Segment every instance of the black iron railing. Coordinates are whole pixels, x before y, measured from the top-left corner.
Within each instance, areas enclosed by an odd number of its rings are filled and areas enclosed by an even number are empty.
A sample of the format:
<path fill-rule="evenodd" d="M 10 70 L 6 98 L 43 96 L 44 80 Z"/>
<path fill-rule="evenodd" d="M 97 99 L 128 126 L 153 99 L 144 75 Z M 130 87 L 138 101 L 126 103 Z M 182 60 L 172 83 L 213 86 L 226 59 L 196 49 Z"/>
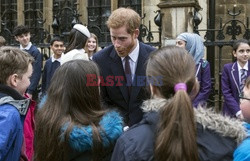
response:
<path fill-rule="evenodd" d="M 206 32 L 204 37 L 205 39 L 204 45 L 207 47 L 217 47 L 219 48 L 218 55 L 218 74 L 219 72 L 218 79 L 218 89 L 215 88 L 216 76 L 213 76 L 212 80 L 213 84 L 213 90 L 212 94 L 214 99 L 210 100 L 210 101 L 214 103 L 217 102 L 219 103 L 219 110 L 221 110 L 223 100 L 222 97 L 221 81 L 222 71 L 222 48 L 225 46 L 232 46 L 235 41 L 241 37 L 239 36 L 243 35 L 242 38 L 249 40 L 250 40 L 249 18 L 249 17 L 246 18 L 246 22 L 245 23 L 235 18 L 241 14 L 241 10 L 236 11 L 236 6 L 235 4 L 232 11 L 228 10 L 228 15 L 233 17 L 229 20 L 223 24 L 222 19 L 221 17 L 220 20 L 220 24 L 218 29 L 211 29 L 209 28 L 210 24 L 206 25 L 209 27 L 206 29 L 201 29 L 195 28 L 194 32 L 198 33 L 201 32 Z M 231 36 L 231 39 L 226 39 L 226 35 Z M 218 96 L 218 99 L 216 99 L 216 96 Z M 213 34 L 217 33 L 216 36 Z M 213 53 L 207 53 L 210 54 L 215 54 Z M 213 61 L 215 62 L 215 56 L 214 59 Z M 232 60 L 233 62 L 233 58 L 232 56 Z M 209 19 L 208 22 L 210 22 Z M 214 73 L 214 71 L 211 72 Z"/>

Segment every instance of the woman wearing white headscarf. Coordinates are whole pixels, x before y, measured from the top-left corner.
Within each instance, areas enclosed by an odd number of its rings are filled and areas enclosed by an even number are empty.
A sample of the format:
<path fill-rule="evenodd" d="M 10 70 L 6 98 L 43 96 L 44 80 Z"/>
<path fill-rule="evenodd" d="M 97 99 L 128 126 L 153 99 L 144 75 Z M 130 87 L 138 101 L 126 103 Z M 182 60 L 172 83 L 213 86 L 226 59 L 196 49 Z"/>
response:
<path fill-rule="evenodd" d="M 199 92 L 193 101 L 193 106 L 196 107 L 201 103 L 201 104 L 206 102 L 209 97 L 211 90 L 211 80 L 210 65 L 208 61 L 204 59 L 203 60 L 204 54 L 204 46 L 203 42 L 201 38 L 198 34 L 192 33 L 182 33 L 178 36 L 177 37 L 176 46 L 182 47 L 186 49 L 193 57 L 196 64 L 196 76 L 199 82 L 200 86 L 200 88 Z"/>

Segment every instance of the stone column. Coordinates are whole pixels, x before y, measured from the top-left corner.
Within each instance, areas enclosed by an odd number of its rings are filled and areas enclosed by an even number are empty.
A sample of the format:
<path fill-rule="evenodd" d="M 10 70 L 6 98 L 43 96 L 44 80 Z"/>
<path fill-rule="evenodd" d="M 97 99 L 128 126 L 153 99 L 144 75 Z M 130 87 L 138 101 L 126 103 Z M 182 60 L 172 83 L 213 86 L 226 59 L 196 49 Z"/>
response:
<path fill-rule="evenodd" d="M 17 25 L 22 25 L 20 24 L 24 25 L 25 21 L 24 20 L 24 0 L 18 0 L 17 3 L 17 14 L 18 16 L 17 21 Z"/>
<path fill-rule="evenodd" d="M 162 35 L 163 45 L 165 45 L 175 43 L 175 41 L 173 41 L 180 33 L 185 32 L 193 32 L 193 17 L 195 8 L 199 10 L 201 8 L 197 0 L 161 0 L 161 2 L 157 6 L 161 9 L 161 13 L 163 13 L 162 22 Z"/>
<path fill-rule="evenodd" d="M 78 4 L 80 5 L 77 6 L 77 10 L 78 10 L 80 15 L 81 15 L 79 18 L 80 21 L 85 25 L 87 25 L 88 21 L 88 14 L 87 10 L 88 2 L 87 0 L 78 0 Z"/>
<path fill-rule="evenodd" d="M 118 8 L 118 1 L 116 0 L 111 0 L 111 12 Z"/>
<path fill-rule="evenodd" d="M 53 32 L 52 26 L 51 25 L 53 21 L 53 1 L 49 0 L 44 0 L 43 9 L 43 16 L 44 18 L 42 19 L 46 19 L 46 20 L 43 27 L 45 27 L 43 28 L 50 32 L 51 35 Z"/>

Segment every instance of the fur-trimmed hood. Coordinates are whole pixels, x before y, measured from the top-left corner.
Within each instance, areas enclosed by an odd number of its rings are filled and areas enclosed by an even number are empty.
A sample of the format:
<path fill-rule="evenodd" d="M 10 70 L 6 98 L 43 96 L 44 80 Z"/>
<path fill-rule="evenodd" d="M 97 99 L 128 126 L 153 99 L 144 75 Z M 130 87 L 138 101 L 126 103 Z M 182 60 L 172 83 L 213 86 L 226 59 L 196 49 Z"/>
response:
<path fill-rule="evenodd" d="M 246 131 L 243 125 L 242 126 L 242 122 L 236 119 L 227 117 L 217 113 L 205 107 L 199 107 L 196 109 L 195 107 L 194 110 L 196 122 L 202 125 L 204 129 L 209 129 L 221 134 L 223 136 L 234 138 L 238 144 L 246 137 Z M 141 107 L 144 112 L 157 111 L 159 111 L 166 104 L 171 100 L 169 98 L 169 100 L 161 98 L 154 98 L 156 99 L 151 99 L 144 101 L 142 107 Z"/>
<path fill-rule="evenodd" d="M 113 144 L 114 144 L 118 137 L 122 134 L 123 130 L 123 121 L 120 115 L 115 111 L 110 111 L 105 114 L 100 121 L 99 124 L 102 130 L 100 131 L 101 137 L 103 144 L 104 147 L 107 147 Z M 69 144 L 73 150 L 75 150 L 79 152 L 84 152 L 92 149 L 93 143 L 92 132 L 92 128 L 89 124 L 89 126 L 85 126 L 79 127 L 75 126 L 71 132 L 69 138 Z M 61 137 L 64 138 L 64 135 L 67 128 L 65 125 L 62 129 L 62 133 Z"/>

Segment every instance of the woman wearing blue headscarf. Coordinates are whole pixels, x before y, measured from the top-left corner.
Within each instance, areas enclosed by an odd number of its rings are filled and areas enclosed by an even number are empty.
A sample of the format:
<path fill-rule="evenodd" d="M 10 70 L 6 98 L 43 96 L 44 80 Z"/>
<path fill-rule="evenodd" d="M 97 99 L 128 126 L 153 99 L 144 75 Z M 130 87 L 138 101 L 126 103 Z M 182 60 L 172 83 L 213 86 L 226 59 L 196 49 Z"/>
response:
<path fill-rule="evenodd" d="M 210 65 L 208 61 L 203 59 L 204 55 L 204 46 L 203 42 L 201 38 L 198 34 L 192 33 L 182 33 L 178 36 L 177 37 L 176 46 L 182 47 L 186 49 L 193 57 L 195 61 L 196 65 L 196 76 L 198 80 L 200 85 L 200 89 L 199 92 L 193 101 L 193 106 L 196 107 L 201 103 L 202 104 L 206 102 L 210 94 L 211 90 L 211 80 Z"/>

